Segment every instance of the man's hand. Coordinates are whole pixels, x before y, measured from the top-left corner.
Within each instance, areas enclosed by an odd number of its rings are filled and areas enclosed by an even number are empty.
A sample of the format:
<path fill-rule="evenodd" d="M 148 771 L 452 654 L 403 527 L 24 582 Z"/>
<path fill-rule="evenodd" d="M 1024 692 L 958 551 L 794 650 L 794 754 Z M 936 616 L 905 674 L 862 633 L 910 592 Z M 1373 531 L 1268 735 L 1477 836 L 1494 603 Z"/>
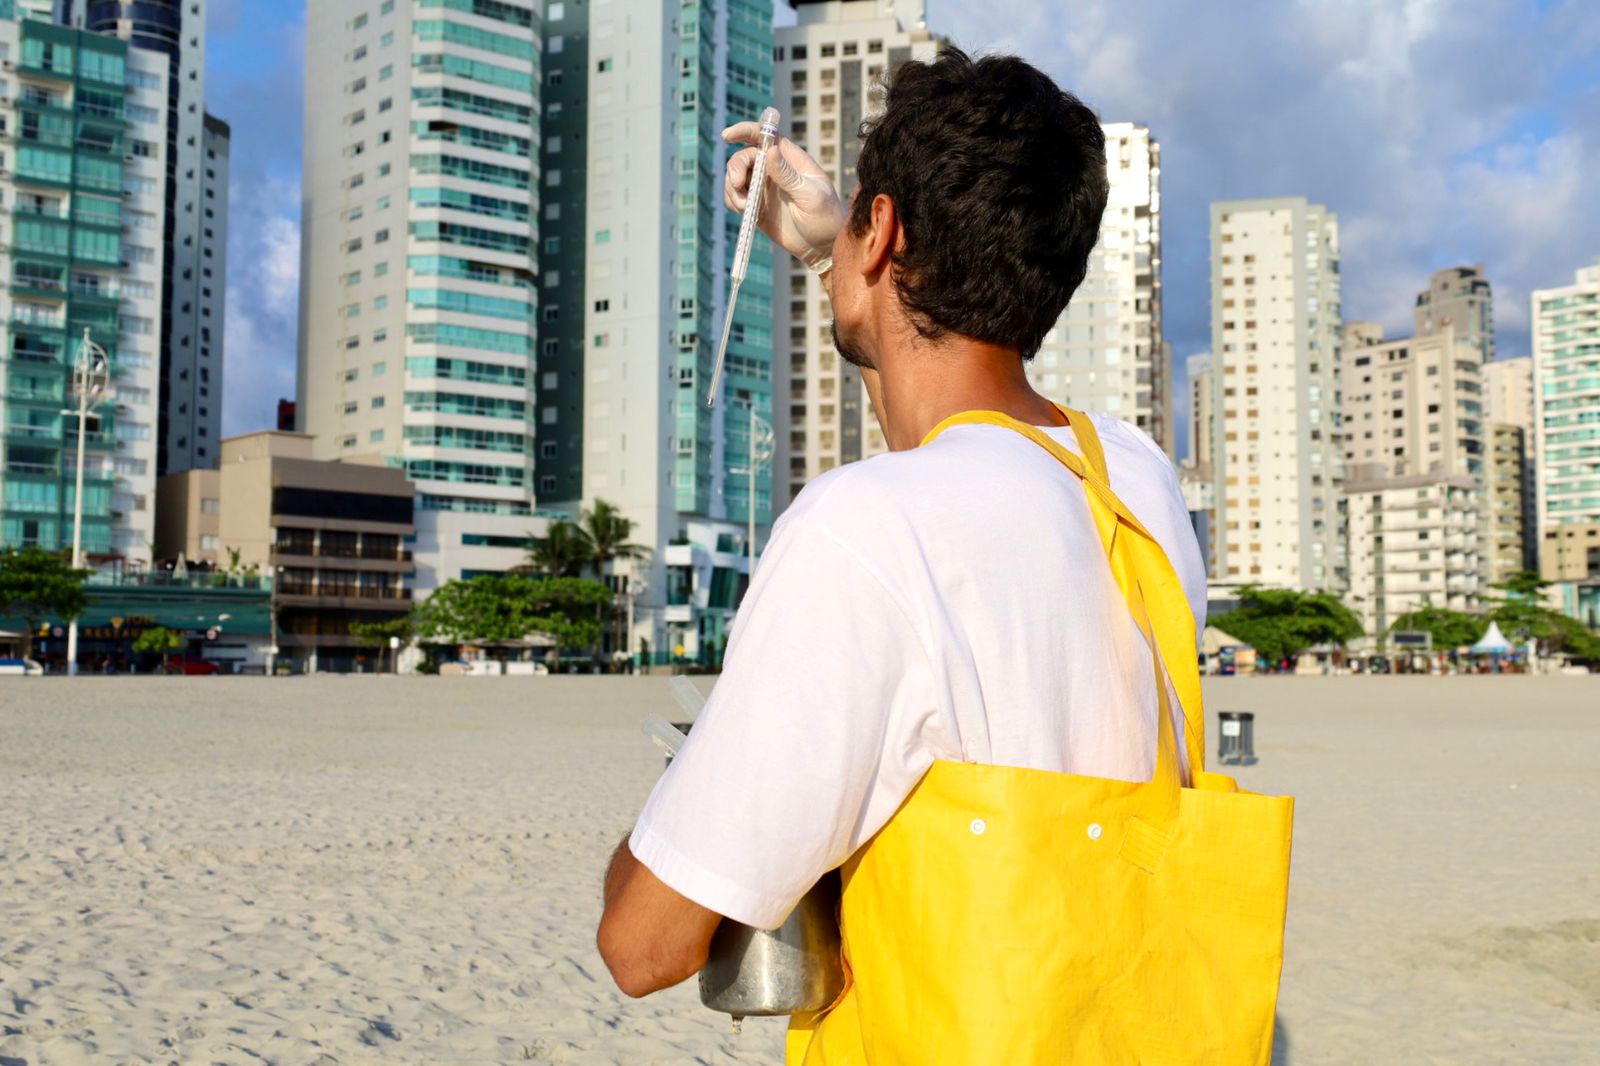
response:
<path fill-rule="evenodd" d="M 845 215 L 837 193 L 825 170 L 807 153 L 782 135 L 768 151 L 766 175 L 767 188 L 763 195 L 758 220 L 761 229 L 776 244 L 819 273 L 831 261 L 835 237 L 844 224 Z M 750 180 L 758 147 L 746 147 L 729 158 L 725 180 L 725 203 L 734 212 L 743 212 L 748 196 Z M 726 143 L 759 144 L 760 123 L 746 120 L 726 128 L 721 135 Z"/>
<path fill-rule="evenodd" d="M 699 971 L 707 959 L 710 942 L 722 916 L 675 892 L 635 859 L 625 838 L 615 851 L 605 877 L 604 910 L 597 936 L 598 949 L 620 990 L 636 999 L 680 982 Z"/>

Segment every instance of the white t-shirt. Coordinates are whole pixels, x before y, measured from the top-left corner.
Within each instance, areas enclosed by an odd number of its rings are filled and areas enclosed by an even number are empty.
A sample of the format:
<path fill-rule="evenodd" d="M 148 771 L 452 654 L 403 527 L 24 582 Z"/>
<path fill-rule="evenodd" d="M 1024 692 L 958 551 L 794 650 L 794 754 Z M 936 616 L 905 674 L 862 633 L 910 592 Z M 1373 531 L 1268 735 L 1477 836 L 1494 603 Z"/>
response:
<path fill-rule="evenodd" d="M 1010 429 L 977 425 L 952 427 L 928 445 L 840 467 L 809 484 L 778 522 L 730 635 L 723 673 L 681 753 L 656 786 L 629 841 L 634 855 L 668 886 L 705 907 L 755 927 L 775 928 L 821 875 L 839 865 L 883 826 L 935 760 L 965 761 L 1145 781 L 1153 774 L 1158 703 L 1151 655 L 1110 572 L 1080 481 L 1042 448 Z M 1203 627 L 1206 589 L 1204 566 L 1171 462 L 1143 432 L 1109 416 L 1096 416 L 1113 489 L 1165 548 Z M 1070 450 L 1079 451 L 1071 430 L 1047 430 Z"/>

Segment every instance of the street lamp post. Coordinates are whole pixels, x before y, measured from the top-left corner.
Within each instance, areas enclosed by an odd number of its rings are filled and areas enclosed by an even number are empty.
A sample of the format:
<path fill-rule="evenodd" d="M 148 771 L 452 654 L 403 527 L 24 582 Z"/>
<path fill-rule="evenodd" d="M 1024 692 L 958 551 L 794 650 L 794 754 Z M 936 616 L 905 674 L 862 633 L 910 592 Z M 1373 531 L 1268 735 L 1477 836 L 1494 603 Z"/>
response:
<path fill-rule="evenodd" d="M 73 387 L 77 402 L 76 409 L 62 410 L 63 415 L 77 414 L 77 438 L 72 555 L 72 569 L 80 569 L 83 563 L 82 532 L 86 424 L 90 411 L 102 402 L 109 386 L 109 369 L 105 351 L 91 340 L 89 327 L 85 327 L 73 376 Z M 67 654 L 69 675 L 77 675 L 78 623 L 76 617 L 68 621 Z"/>

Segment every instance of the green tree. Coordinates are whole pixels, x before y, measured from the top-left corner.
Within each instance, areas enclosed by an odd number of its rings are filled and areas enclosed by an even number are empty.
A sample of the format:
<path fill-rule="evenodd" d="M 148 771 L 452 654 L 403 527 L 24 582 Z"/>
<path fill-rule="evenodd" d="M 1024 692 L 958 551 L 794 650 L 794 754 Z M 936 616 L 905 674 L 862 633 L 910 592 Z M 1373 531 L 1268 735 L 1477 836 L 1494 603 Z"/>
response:
<path fill-rule="evenodd" d="M 533 574 L 554 577 L 578 577 L 592 557 L 592 551 L 588 540 L 578 526 L 568 520 L 563 519 L 551 523 L 544 537 L 530 537 L 527 549 L 526 561 L 515 571 L 520 574 Z"/>
<path fill-rule="evenodd" d="M 1429 605 L 1400 616 L 1391 626 L 1389 631 L 1423 631 L 1431 633 L 1434 649 L 1446 650 L 1474 643 L 1484 635 L 1488 626 L 1488 618 L 1480 616 Z"/>
<path fill-rule="evenodd" d="M 581 512 L 580 533 L 588 545 L 590 563 L 594 566 L 597 575 L 604 581 L 608 568 L 617 560 L 645 559 L 651 555 L 651 549 L 644 545 L 629 542 L 636 523 L 623 515 L 615 505 L 603 500 L 596 500 L 593 508 Z"/>
<path fill-rule="evenodd" d="M 149 653 L 161 655 L 163 672 L 165 671 L 170 653 L 182 647 L 184 643 L 183 635 L 176 630 L 157 626 L 145 630 L 133 641 L 132 650 L 136 653 Z"/>
<path fill-rule="evenodd" d="M 582 511 L 580 531 L 588 546 L 590 559 L 597 577 L 614 592 L 611 614 L 612 647 L 625 646 L 626 637 L 620 634 L 625 612 L 621 587 L 614 579 L 617 560 L 643 560 L 651 557 L 652 551 L 648 546 L 630 542 L 636 522 L 623 515 L 615 505 L 603 500 L 596 500 L 593 508 Z"/>
<path fill-rule="evenodd" d="M 593 647 L 602 629 L 602 613 L 611 600 L 610 592 L 599 582 L 581 578 L 531 576 L 523 574 L 487 575 L 446 582 L 413 611 L 412 620 L 418 637 L 440 643 L 501 643 L 521 640 L 535 634 L 551 636 L 562 650 Z"/>
<path fill-rule="evenodd" d="M 402 646 L 411 642 L 414 632 L 414 620 L 407 614 L 392 619 L 378 622 L 351 622 L 348 627 L 349 633 L 364 646 L 378 648 L 381 669 L 384 651 L 390 649 L 391 638 L 399 638 Z"/>
<path fill-rule="evenodd" d="M 1537 571 L 1523 570 L 1515 573 L 1502 582 L 1490 586 L 1507 593 L 1506 600 L 1521 600 L 1537 602 L 1541 600 L 1544 592 L 1553 583 L 1542 578 Z"/>
<path fill-rule="evenodd" d="M 45 621 L 52 619 L 69 621 L 81 615 L 87 606 L 87 594 L 83 586 L 88 570 L 71 568 L 64 553 L 50 552 L 36 546 L 0 548 L 0 618 L 18 618 L 24 622 L 22 657 L 32 658 L 34 634 Z"/>
<path fill-rule="evenodd" d="M 1332 593 L 1308 593 L 1284 589 L 1271 589 L 1250 585 L 1239 589 L 1240 603 L 1238 607 L 1210 620 L 1211 624 L 1246 642 L 1270 663 L 1296 656 L 1308 648 L 1322 644 L 1342 645 L 1362 635 L 1363 629 L 1357 616 Z"/>
<path fill-rule="evenodd" d="M 1505 593 L 1502 597 L 1483 597 L 1488 618 L 1498 623 L 1508 638 L 1518 643 L 1536 640 L 1545 654 L 1564 653 L 1581 659 L 1600 660 L 1600 635 L 1584 626 L 1582 622 L 1543 605 L 1544 595 L 1553 583 L 1542 578 L 1537 572 L 1523 570 L 1490 587 Z"/>
<path fill-rule="evenodd" d="M 1600 660 L 1600 635 L 1586 628 L 1579 620 L 1525 599 L 1512 598 L 1501 602 L 1489 612 L 1489 618 L 1497 622 L 1508 638 L 1519 644 L 1535 639 L 1545 653 L 1563 653 L 1587 660 Z"/>

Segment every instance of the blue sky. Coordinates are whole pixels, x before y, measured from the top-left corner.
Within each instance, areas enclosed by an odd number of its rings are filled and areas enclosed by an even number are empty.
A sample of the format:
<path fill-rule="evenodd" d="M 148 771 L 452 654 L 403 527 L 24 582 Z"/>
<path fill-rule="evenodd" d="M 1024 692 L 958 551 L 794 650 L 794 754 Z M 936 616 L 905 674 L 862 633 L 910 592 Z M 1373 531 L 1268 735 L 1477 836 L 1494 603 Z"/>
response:
<path fill-rule="evenodd" d="M 1208 347 L 1208 203 L 1215 199 L 1302 194 L 1337 211 L 1341 227 L 1345 318 L 1379 320 L 1394 337 L 1410 332 L 1410 304 L 1432 270 L 1457 263 L 1484 263 L 1495 289 L 1499 354 L 1526 354 L 1529 291 L 1570 282 L 1573 270 L 1600 257 L 1600 17 L 1592 0 L 1240 0 L 1198 6 L 1173 0 L 928 0 L 927 24 L 966 49 L 1013 52 L 1039 65 L 1095 107 L 1104 120 L 1146 122 L 1162 145 L 1166 334 L 1180 373 L 1185 357 Z M 296 0 L 213 0 L 208 38 L 208 103 L 234 130 L 225 432 L 244 432 L 271 424 L 276 398 L 293 394 L 297 291 L 304 6 Z"/>

